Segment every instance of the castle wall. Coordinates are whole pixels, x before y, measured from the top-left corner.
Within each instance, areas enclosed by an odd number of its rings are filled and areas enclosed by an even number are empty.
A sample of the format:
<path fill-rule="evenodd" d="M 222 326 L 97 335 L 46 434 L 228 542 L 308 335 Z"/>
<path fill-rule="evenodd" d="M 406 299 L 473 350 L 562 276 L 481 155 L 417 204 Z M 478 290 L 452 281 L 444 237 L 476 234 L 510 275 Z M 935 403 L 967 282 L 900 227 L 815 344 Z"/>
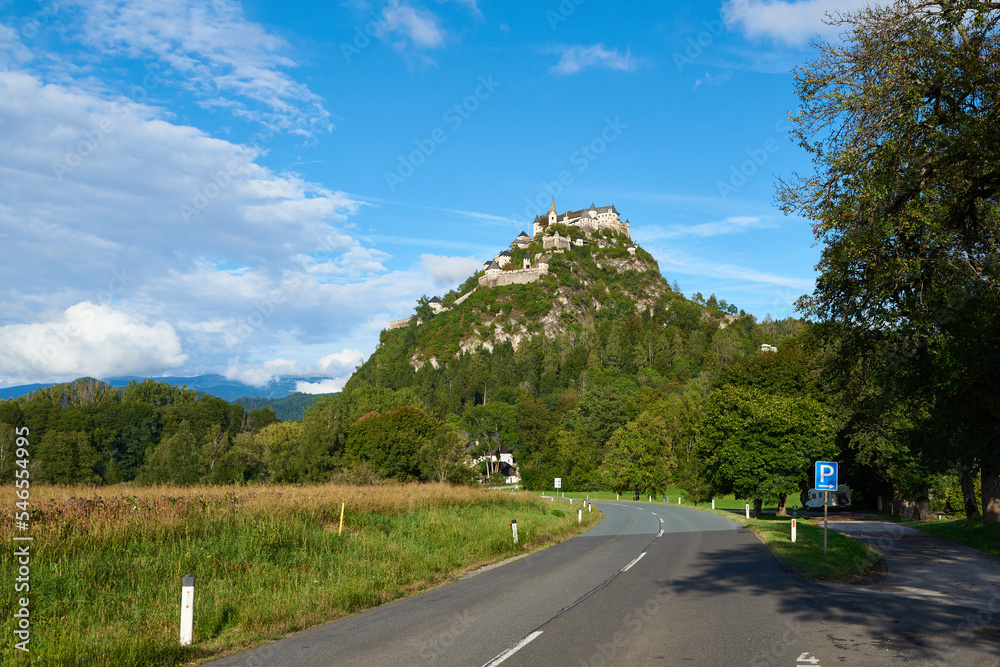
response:
<path fill-rule="evenodd" d="M 479 285 L 488 288 L 516 284 L 527 284 L 539 280 L 541 276 L 548 273 L 547 267 L 543 268 L 539 268 L 515 270 L 485 275 L 479 278 Z"/>
<path fill-rule="evenodd" d="M 550 249 L 563 249 L 567 250 L 570 249 L 570 241 L 569 237 L 565 237 L 558 235 L 549 235 L 543 237 L 543 249 L 547 250 Z"/>

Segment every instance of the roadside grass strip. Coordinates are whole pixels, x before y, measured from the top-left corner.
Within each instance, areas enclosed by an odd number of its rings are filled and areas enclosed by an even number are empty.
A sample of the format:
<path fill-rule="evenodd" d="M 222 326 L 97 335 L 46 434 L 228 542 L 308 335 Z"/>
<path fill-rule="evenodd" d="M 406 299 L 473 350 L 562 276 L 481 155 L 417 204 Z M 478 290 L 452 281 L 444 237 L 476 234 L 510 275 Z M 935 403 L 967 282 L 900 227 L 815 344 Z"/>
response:
<path fill-rule="evenodd" d="M 926 533 L 966 546 L 973 548 L 1000 558 L 1000 525 L 984 528 L 982 519 L 969 520 L 965 519 L 947 519 L 945 520 L 911 521 L 900 521 L 899 523 L 919 530 Z"/>
<path fill-rule="evenodd" d="M 374 486 L 136 487 L 121 486 L 93 489 L 32 486 L 32 553 L 30 587 L 31 653 L 16 651 L 11 640 L 0 644 L 0 662 L 4 665 L 86 665 L 90 667 L 195 663 L 272 640 L 448 582 L 477 567 L 542 548 L 590 528 L 600 520 L 600 512 L 584 512 L 582 525 L 577 523 L 577 513 L 561 503 L 545 502 L 530 494 L 513 494 L 435 484 Z M 181 577 L 195 575 L 193 644 L 181 647 L 179 641 Z M 14 487 L 0 489 L 0 540 L 14 544 Z M 0 597 L 2 634 L 11 639 L 16 626 L 12 613 L 20 597 L 10 577 Z M 18 571 L 13 547 L 0 550 L 0 568 L 9 575 Z M 346 505 L 343 533 L 338 536 L 341 503 Z M 519 542 L 513 543 L 511 521 L 517 519 Z"/>
<path fill-rule="evenodd" d="M 858 583 L 883 561 L 877 551 L 859 541 L 832 530 L 827 535 L 828 545 L 827 554 L 823 554 L 823 533 L 822 520 L 806 521 L 799 517 L 797 523 L 797 542 L 791 543 L 791 517 L 769 517 L 759 520 L 736 517 L 739 521 L 753 531 L 780 560 L 802 576 L 825 581 L 840 581 L 844 583 Z"/>

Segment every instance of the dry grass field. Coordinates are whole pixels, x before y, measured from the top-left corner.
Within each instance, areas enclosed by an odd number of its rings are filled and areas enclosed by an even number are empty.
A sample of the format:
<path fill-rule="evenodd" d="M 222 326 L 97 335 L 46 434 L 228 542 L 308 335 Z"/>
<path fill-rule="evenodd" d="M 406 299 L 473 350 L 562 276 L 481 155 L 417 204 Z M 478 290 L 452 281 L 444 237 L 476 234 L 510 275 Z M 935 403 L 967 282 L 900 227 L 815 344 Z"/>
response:
<path fill-rule="evenodd" d="M 15 489 L 0 489 L 0 536 L 8 546 L 30 544 L 29 591 L 14 591 L 19 564 L 12 548 L 1 550 L 0 567 L 8 584 L 0 595 L 4 636 L 11 638 L 19 620 L 12 616 L 23 596 L 30 598 L 30 654 L 16 650 L 10 638 L 0 648 L 2 664 L 89 665 L 170 665 L 193 663 L 269 640 L 432 587 L 479 566 L 553 543 L 579 531 L 574 513 L 533 496 L 435 484 L 356 486 L 337 485 L 229 487 L 31 487 L 29 530 L 17 531 Z M 181 576 L 196 575 L 194 643 L 180 648 L 178 638 Z M 513 545 L 509 520 L 518 520 L 519 544 Z M 341 503 L 345 506 L 343 534 L 338 536 Z M 599 520 L 596 513 L 587 516 L 583 528 Z M 14 542 L 14 536 L 32 536 L 32 542 Z"/>

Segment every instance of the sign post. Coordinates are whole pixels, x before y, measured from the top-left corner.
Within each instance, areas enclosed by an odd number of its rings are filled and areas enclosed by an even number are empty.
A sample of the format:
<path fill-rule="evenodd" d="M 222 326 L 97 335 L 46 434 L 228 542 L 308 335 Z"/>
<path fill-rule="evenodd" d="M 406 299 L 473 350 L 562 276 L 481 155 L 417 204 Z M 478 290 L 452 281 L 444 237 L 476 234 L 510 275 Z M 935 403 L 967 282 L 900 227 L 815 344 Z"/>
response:
<path fill-rule="evenodd" d="M 832 462 L 817 461 L 815 464 L 815 486 L 816 490 L 824 492 L 824 556 L 827 552 L 828 510 L 829 491 L 837 492 L 838 484 L 838 463 Z"/>

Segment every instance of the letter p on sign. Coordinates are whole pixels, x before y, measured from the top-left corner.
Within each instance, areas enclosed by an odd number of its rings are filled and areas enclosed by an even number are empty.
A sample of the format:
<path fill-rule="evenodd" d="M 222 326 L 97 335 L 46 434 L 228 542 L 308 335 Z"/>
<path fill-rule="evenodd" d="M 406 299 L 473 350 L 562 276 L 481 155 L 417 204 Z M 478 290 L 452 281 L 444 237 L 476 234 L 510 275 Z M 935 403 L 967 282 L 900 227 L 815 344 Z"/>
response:
<path fill-rule="evenodd" d="M 820 491 L 836 491 L 838 487 L 838 464 L 835 462 L 829 462 L 817 461 L 815 464 L 815 488 Z"/>

